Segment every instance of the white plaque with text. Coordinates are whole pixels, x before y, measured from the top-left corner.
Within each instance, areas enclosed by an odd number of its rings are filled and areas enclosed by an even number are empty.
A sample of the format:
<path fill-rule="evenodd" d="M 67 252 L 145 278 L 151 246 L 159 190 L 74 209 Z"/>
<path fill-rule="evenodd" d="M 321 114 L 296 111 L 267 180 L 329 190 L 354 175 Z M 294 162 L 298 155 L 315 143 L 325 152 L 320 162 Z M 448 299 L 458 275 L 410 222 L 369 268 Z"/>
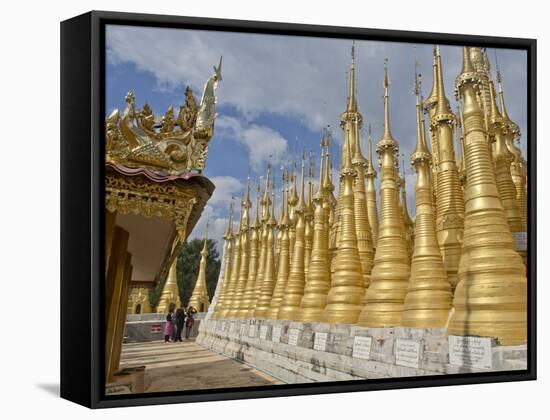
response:
<path fill-rule="evenodd" d="M 225 332 L 227 329 L 227 322 L 223 321 L 222 323 L 222 327 L 221 327 L 223 332 Z"/>
<path fill-rule="evenodd" d="M 272 337 L 272 341 L 276 343 L 278 343 L 280 342 L 281 332 L 281 327 L 273 327 Z"/>
<path fill-rule="evenodd" d="M 515 250 L 518 251 L 527 251 L 527 232 L 514 232 L 513 235 L 515 246 Z"/>
<path fill-rule="evenodd" d="M 266 340 L 268 330 L 268 326 L 266 325 L 262 325 L 260 329 L 260 339 L 262 340 Z"/>
<path fill-rule="evenodd" d="M 298 343 L 298 341 L 300 330 L 296 329 L 290 329 L 289 333 L 288 342 L 289 345 L 296 346 Z"/>
<path fill-rule="evenodd" d="M 313 348 L 316 350 L 321 351 L 326 351 L 326 347 L 328 334 L 324 332 L 316 332 L 315 335 Z"/>
<path fill-rule="evenodd" d="M 359 336 L 354 337 L 353 350 L 352 357 L 357 358 L 368 360 L 370 359 L 370 354 L 372 342 L 372 337 Z"/>
<path fill-rule="evenodd" d="M 241 325 L 240 323 L 240 327 L 239 334 L 240 336 L 244 336 L 245 334 L 245 332 L 246 324 L 242 323 Z"/>
<path fill-rule="evenodd" d="M 418 368 L 420 359 L 420 342 L 415 340 L 397 339 L 395 346 L 395 351 L 396 363 L 397 365 L 415 368 Z"/>
<path fill-rule="evenodd" d="M 237 330 L 237 324 L 235 323 L 231 323 L 230 326 L 229 333 L 232 334 L 236 332 Z"/>
<path fill-rule="evenodd" d="M 255 324 L 251 324 L 249 327 L 248 337 L 253 338 L 256 336 L 256 326 Z"/>
<path fill-rule="evenodd" d="M 450 364 L 468 367 L 487 369 L 492 369 L 492 355 L 491 338 L 485 337 L 457 336 L 449 336 L 449 360 Z"/>

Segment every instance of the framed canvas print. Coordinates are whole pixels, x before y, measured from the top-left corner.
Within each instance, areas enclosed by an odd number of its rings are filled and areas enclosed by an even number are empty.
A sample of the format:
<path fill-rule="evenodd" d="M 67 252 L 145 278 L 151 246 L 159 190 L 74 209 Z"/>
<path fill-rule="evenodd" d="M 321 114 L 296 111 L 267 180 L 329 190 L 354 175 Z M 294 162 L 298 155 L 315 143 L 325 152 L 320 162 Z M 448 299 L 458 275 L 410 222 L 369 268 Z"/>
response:
<path fill-rule="evenodd" d="M 535 258 L 536 40 L 102 12 L 91 12 L 61 23 L 62 341 L 61 396 L 91 408 L 536 379 Z"/>

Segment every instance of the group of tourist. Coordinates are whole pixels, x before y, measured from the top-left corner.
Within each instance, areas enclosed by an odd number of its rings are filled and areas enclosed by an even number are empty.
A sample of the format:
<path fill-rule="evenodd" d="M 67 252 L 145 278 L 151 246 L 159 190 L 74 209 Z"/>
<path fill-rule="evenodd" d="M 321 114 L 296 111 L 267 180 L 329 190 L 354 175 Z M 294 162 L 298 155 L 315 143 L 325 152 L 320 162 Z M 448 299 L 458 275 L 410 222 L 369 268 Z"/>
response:
<path fill-rule="evenodd" d="M 190 334 L 194 323 L 194 316 L 198 311 L 192 306 L 186 309 L 181 307 L 175 310 L 171 309 L 169 311 L 166 318 L 166 323 L 164 327 L 164 335 L 165 343 L 171 342 L 182 342 L 182 335 L 184 327 L 185 329 L 185 339 L 189 339 Z"/>

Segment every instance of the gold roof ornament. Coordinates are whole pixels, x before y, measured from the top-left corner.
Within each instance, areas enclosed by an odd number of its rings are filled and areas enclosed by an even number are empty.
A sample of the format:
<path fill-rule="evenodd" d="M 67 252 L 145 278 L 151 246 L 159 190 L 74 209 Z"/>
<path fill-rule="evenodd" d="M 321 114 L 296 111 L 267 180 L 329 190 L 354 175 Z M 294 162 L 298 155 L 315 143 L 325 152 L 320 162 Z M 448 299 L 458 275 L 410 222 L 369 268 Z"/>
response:
<path fill-rule="evenodd" d="M 155 115 L 147 102 L 140 111 L 135 109 L 135 94 L 132 90 L 125 96 L 126 106 L 121 116 L 118 110 L 114 110 L 105 120 L 106 162 L 126 166 L 132 168 L 147 168 L 155 172 L 177 175 L 193 171 L 200 173 L 204 170 L 209 143 L 214 133 L 216 97 L 215 93 L 218 82 L 222 80 L 221 69 L 222 61 L 221 57 L 218 66 L 214 66 L 214 73 L 205 83 L 201 100 L 198 105 L 192 90 L 188 85 L 185 91 L 185 102 L 180 108 L 177 117 L 174 116 L 174 110 L 171 105 L 162 117 Z"/>
<path fill-rule="evenodd" d="M 415 150 L 410 159 L 416 170 L 417 176 L 415 192 L 416 204 L 416 233 L 409 285 L 404 305 L 402 325 L 415 328 L 440 328 L 446 325 L 451 307 L 452 293 L 437 240 L 433 212 L 430 167 L 431 156 L 426 145 L 424 129 L 421 120 L 422 115 L 420 93 L 419 75 L 415 74 L 415 81 L 417 142 Z"/>
<path fill-rule="evenodd" d="M 466 166 L 468 177 L 465 193 L 466 207 L 462 255 L 458 272 L 459 281 L 454 294 L 453 305 L 455 309 L 451 316 L 448 329 L 449 334 L 494 337 L 503 345 L 512 345 L 525 343 L 527 338 L 527 280 L 524 266 L 520 257 L 514 249 L 514 243 L 498 193 L 488 149 L 484 138 L 483 115 L 476 98 L 475 86 L 478 82 L 478 75 L 473 70 L 468 47 L 463 47 L 463 69 L 456 82 L 456 89 L 463 102 L 463 108 Z"/>

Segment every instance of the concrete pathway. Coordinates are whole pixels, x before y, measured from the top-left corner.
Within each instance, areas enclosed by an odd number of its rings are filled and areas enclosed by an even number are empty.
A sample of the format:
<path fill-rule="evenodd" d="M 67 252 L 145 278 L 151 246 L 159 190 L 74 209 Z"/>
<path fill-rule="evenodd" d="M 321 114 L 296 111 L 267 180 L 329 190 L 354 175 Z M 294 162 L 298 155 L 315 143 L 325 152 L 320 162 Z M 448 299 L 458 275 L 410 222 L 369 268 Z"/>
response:
<path fill-rule="evenodd" d="M 123 345 L 120 368 L 146 366 L 145 392 L 160 392 L 220 388 L 241 387 L 280 384 L 278 380 L 253 368 L 198 346 L 192 339 L 181 343 L 165 343 L 161 341 L 125 344 Z"/>

